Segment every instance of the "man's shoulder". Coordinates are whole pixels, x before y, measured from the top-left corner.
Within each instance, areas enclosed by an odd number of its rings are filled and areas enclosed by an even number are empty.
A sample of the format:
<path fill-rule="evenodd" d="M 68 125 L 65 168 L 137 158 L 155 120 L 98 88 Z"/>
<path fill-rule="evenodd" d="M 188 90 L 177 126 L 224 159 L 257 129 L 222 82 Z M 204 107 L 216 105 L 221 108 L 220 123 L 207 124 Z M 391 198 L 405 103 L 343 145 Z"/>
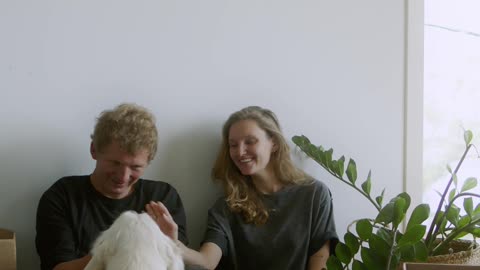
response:
<path fill-rule="evenodd" d="M 143 179 L 138 179 L 140 180 L 136 183 L 137 187 L 135 188 L 139 188 L 143 194 L 157 198 L 162 198 L 166 196 L 175 196 L 175 197 L 179 196 L 177 190 L 170 184 L 166 182 L 162 181 Z"/>
<path fill-rule="evenodd" d="M 147 189 L 154 189 L 167 190 L 171 189 L 175 190 L 172 185 L 166 182 L 162 181 L 153 180 L 145 179 L 139 179 L 139 184 L 141 184 L 142 188 Z"/>
<path fill-rule="evenodd" d="M 66 176 L 61 178 L 54 182 L 51 186 L 47 191 L 57 191 L 62 190 L 66 191 L 69 190 L 76 190 L 87 187 L 89 179 L 89 175 L 81 175 L 77 176 Z"/>
<path fill-rule="evenodd" d="M 42 209 L 48 205 L 58 207 L 66 204 L 73 201 L 79 201 L 83 200 L 87 193 L 90 184 L 89 181 L 89 175 L 83 176 L 66 176 L 59 179 L 52 184 L 43 194 L 40 199 L 39 204 L 39 209 Z"/>

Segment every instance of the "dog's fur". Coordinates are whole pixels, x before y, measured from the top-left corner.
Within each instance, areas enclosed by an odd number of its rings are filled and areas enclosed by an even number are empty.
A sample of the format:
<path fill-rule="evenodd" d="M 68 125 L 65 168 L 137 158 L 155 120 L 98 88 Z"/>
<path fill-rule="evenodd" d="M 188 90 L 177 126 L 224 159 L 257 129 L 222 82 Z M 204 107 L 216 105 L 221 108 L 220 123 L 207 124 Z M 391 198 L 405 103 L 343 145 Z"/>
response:
<path fill-rule="evenodd" d="M 138 214 L 133 211 L 128 211 L 121 214 L 115 221 L 110 228 L 102 233 L 96 240 L 91 252 L 93 257 L 84 270 L 184 270 L 184 265 L 180 250 L 171 239 L 162 233 L 158 226 L 150 216 L 146 213 Z"/>

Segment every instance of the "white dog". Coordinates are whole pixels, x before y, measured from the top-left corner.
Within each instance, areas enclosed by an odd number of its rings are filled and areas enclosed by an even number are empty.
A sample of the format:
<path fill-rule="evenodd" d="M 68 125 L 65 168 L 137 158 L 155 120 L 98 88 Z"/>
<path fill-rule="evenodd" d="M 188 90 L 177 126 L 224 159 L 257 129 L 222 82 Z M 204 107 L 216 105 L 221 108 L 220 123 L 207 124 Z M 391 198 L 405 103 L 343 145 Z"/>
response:
<path fill-rule="evenodd" d="M 139 214 L 133 211 L 128 211 L 121 214 L 115 221 L 110 228 L 102 233 L 96 240 L 91 252 L 93 257 L 84 270 L 184 270 L 184 264 L 182 258 L 180 249 L 172 240 L 162 233 L 158 226 L 150 216 L 146 213 Z"/>

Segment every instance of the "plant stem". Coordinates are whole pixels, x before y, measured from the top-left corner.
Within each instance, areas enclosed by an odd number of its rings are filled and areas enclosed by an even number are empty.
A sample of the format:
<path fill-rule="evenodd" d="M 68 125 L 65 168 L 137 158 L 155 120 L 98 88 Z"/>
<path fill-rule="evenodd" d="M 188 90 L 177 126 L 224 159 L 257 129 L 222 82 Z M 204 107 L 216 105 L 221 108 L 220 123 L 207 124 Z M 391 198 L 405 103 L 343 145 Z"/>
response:
<path fill-rule="evenodd" d="M 381 209 L 379 205 L 367 194 L 362 190 L 360 189 L 356 186 L 348 181 L 347 181 L 333 173 L 329 171 L 330 174 L 346 184 L 350 186 L 356 190 L 369 200 L 379 212 Z"/>
<path fill-rule="evenodd" d="M 379 212 L 381 209 L 379 205 L 367 194 L 356 186 L 350 182 L 344 179 L 331 170 L 331 169 L 312 153 L 308 149 L 308 147 L 303 147 L 305 148 L 301 148 L 306 154 L 322 167 L 329 173 L 336 178 L 355 189 L 370 201 Z M 308 143 L 310 144 L 315 147 L 317 147 L 309 142 Z"/>
<path fill-rule="evenodd" d="M 445 215 L 444 218 L 446 218 L 447 213 L 454 204 L 453 202 L 457 199 L 464 196 L 471 196 L 480 198 L 480 195 L 473 193 L 465 192 L 463 193 L 457 194 L 457 195 L 453 197 L 451 201 L 448 205 L 445 211 Z"/>
<path fill-rule="evenodd" d="M 480 218 L 477 219 L 459 228 L 457 228 L 457 230 L 449 234 L 449 236 L 442 241 L 441 242 L 441 243 L 432 250 L 432 255 L 436 253 L 437 251 L 442 249 L 444 246 L 448 245 L 451 241 L 455 239 L 456 236 L 470 228 L 475 226 L 480 223 Z"/>
<path fill-rule="evenodd" d="M 396 247 L 396 238 L 398 230 L 395 229 L 393 237 L 392 245 L 389 255 L 387 266 L 387 270 L 390 270 L 391 262 L 393 256 L 395 245 Z"/>
<path fill-rule="evenodd" d="M 441 224 L 441 222 L 436 222 L 441 210 L 443 203 L 445 200 L 446 195 L 453 181 L 454 177 L 458 171 L 472 145 L 473 144 L 469 144 L 466 148 L 450 179 L 444 191 L 436 211 L 425 240 L 428 250 L 431 246 L 433 242 L 434 238 L 433 236 L 437 235 L 439 228 L 440 227 L 436 224 Z"/>

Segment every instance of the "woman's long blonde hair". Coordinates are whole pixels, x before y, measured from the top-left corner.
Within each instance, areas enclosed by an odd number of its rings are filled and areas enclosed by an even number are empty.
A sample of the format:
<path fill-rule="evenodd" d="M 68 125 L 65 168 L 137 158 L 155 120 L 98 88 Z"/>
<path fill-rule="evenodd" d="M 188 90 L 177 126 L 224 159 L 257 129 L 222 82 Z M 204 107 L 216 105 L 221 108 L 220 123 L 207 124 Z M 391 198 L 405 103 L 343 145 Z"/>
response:
<path fill-rule="evenodd" d="M 243 120 L 254 120 L 260 128 L 263 129 L 278 147 L 277 151 L 272 152 L 270 160 L 272 163 L 274 172 L 277 178 L 285 185 L 305 183 L 309 178 L 304 172 L 296 167 L 293 163 L 290 156 L 290 149 L 283 135 L 277 118 L 273 112 L 267 109 L 256 106 L 250 106 L 231 114 L 225 123 L 222 130 L 222 142 L 212 173 L 213 180 L 220 182 L 224 190 L 227 204 L 231 211 L 240 214 L 246 223 L 252 223 L 257 225 L 266 223 L 269 215 L 268 211 L 262 201 L 259 192 L 255 187 L 250 176 L 243 176 L 232 160 L 229 153 L 229 132 L 232 125 Z"/>

